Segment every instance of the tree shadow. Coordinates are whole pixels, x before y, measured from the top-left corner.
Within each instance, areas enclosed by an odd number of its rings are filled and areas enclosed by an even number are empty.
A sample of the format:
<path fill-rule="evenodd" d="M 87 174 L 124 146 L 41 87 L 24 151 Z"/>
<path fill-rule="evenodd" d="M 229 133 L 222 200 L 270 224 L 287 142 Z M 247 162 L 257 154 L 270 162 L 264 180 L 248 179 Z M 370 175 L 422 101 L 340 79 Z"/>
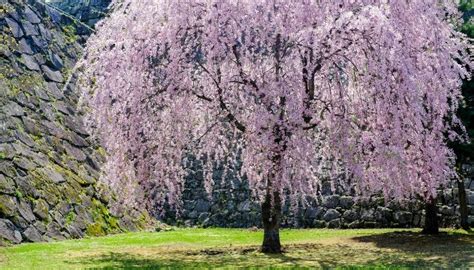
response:
<path fill-rule="evenodd" d="M 442 268 L 453 269 L 468 269 L 474 266 L 474 235 L 455 233 L 445 233 L 435 236 L 429 236 L 413 232 L 402 231 L 375 235 L 355 237 L 333 241 L 298 244 L 289 244 L 284 246 L 285 252 L 281 254 L 260 254 L 258 246 L 207 248 L 189 250 L 163 247 L 159 249 L 142 249 L 126 251 L 116 251 L 89 256 L 77 257 L 67 263 L 90 269 L 211 269 L 217 268 L 228 269 L 242 268 L 247 269 L 311 269 L 315 268 L 330 269 L 334 268 L 353 269 L 417 268 L 424 269 Z"/>
<path fill-rule="evenodd" d="M 411 256 L 419 258 L 432 263 L 440 267 L 457 268 L 467 269 L 474 266 L 474 234 L 470 232 L 466 233 L 454 232 L 449 233 L 441 232 L 437 235 L 426 235 L 418 232 L 404 231 L 386 233 L 373 235 L 354 237 L 351 240 L 362 243 L 372 243 L 378 248 L 382 250 L 394 250 L 403 254 L 411 254 Z"/>
<path fill-rule="evenodd" d="M 254 269 L 281 269 L 281 266 L 272 266 L 272 264 L 285 264 L 284 269 L 301 269 L 303 265 L 301 260 L 284 254 L 258 254 L 261 256 L 257 262 L 251 259 L 245 258 L 247 256 L 251 257 L 260 251 L 256 248 L 252 247 L 239 250 L 207 249 L 183 252 L 177 253 L 173 255 L 169 254 L 166 256 L 153 256 L 153 258 L 146 256 L 133 254 L 112 252 L 93 257 L 83 258 L 77 260 L 69 261 L 68 264 L 76 264 L 87 267 L 87 269 L 101 269 L 105 270 L 112 269 L 213 269 L 217 268 L 222 269 L 233 269 L 237 268 Z"/>
<path fill-rule="evenodd" d="M 311 252 L 324 249 L 324 245 L 318 244 L 285 245 L 286 252 L 279 254 L 264 254 L 260 252 L 260 246 L 255 246 L 228 248 L 217 248 L 201 249 L 185 251 L 164 251 L 163 254 L 148 254 L 147 256 L 135 254 L 116 252 L 111 252 L 98 255 L 84 257 L 67 261 L 71 265 L 79 265 L 88 269 L 216 269 L 214 268 L 224 269 L 308 269 L 308 263 L 313 266 L 324 269 L 333 268 L 338 265 L 338 259 L 333 256 L 323 256 L 326 258 L 308 256 L 303 258 L 291 255 L 287 255 L 289 251 L 300 250 L 304 252 Z"/>
<path fill-rule="evenodd" d="M 417 232 L 407 231 L 396 231 L 387 233 L 355 237 L 351 238 L 356 241 L 365 243 L 369 242 L 373 243 L 380 248 L 394 248 L 403 251 L 433 252 L 440 248 L 450 245 L 457 247 L 469 247 L 474 250 L 474 234 L 469 233 L 469 234 L 454 232 L 450 233 L 442 232 L 436 235 L 428 235 Z M 430 248 L 423 248 L 425 247 L 432 247 Z"/>

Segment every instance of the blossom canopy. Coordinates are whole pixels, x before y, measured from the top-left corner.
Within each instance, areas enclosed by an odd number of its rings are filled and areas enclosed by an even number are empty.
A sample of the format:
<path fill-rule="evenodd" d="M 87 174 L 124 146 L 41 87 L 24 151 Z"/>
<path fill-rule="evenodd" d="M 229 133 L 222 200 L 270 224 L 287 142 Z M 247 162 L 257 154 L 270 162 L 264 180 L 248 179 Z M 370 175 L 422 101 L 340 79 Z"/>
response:
<path fill-rule="evenodd" d="M 89 39 L 84 60 L 84 101 L 90 107 L 89 121 L 110 154 L 105 169 L 104 179 L 120 190 L 139 187 L 148 192 L 145 201 L 166 202 L 179 208 L 187 162 L 190 156 L 205 160 L 204 169 L 206 188 L 213 188 L 212 170 L 214 162 L 242 162 L 241 177 L 246 177 L 256 198 L 262 200 L 269 191 L 277 191 L 295 200 L 317 194 L 322 177 L 328 177 L 363 194 L 382 192 L 388 198 L 401 199 L 419 196 L 427 199 L 436 197 L 436 188 L 455 177 L 453 152 L 447 147 L 448 140 L 463 139 L 465 131 L 455 113 L 459 105 L 461 80 L 469 76 L 470 63 L 467 39 L 455 30 L 459 15 L 454 1 L 425 0 L 399 1 L 356 0 L 352 1 L 282 0 L 196 0 L 192 1 L 152 0 L 115 0 L 112 14 L 99 25 L 95 34 Z M 334 177 L 342 167 L 347 177 Z"/>

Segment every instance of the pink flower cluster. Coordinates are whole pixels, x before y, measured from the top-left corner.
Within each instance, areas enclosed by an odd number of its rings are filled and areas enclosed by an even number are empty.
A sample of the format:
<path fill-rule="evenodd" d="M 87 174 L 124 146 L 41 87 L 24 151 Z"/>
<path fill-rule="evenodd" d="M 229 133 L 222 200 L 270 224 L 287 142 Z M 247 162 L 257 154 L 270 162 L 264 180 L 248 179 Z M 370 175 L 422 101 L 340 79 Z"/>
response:
<path fill-rule="evenodd" d="M 459 105 L 461 80 L 469 75 L 466 68 L 471 65 L 467 38 L 455 30 L 459 18 L 454 1 L 424 0 L 403 1 L 363 0 L 343 1 L 287 0 L 124 0 L 115 2 L 113 13 L 101 23 L 96 33 L 88 42 L 83 65 L 84 101 L 90 109 L 89 124 L 97 133 L 109 153 L 103 179 L 132 200 L 161 205 L 165 202 L 179 209 L 187 159 L 192 156 L 205 160 L 204 170 L 206 187 L 212 189 L 212 168 L 214 163 L 226 160 L 243 162 L 241 176 L 247 177 L 256 198 L 262 200 L 270 190 L 288 195 L 292 201 L 317 194 L 322 175 L 343 169 L 347 176 L 342 181 L 362 195 L 381 192 L 388 198 L 401 199 L 420 196 L 426 199 L 436 197 L 436 189 L 455 176 L 453 152 L 447 147 L 448 140 L 465 139 L 463 127 L 455 113 Z"/>

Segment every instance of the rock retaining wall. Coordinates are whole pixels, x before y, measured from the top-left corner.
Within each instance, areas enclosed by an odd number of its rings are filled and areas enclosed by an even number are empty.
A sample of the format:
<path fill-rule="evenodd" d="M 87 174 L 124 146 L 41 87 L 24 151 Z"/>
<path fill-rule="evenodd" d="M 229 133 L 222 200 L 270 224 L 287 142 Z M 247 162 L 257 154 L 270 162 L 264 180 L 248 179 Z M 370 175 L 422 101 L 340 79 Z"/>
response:
<path fill-rule="evenodd" d="M 352 196 L 340 191 L 335 193 L 331 190 L 330 186 L 327 182 L 323 184 L 320 196 L 307 207 L 299 207 L 293 212 L 288 204 L 284 208 L 282 226 L 287 227 L 330 228 L 363 228 L 386 227 L 421 227 L 424 222 L 423 204 L 415 201 L 403 205 L 393 202 L 385 203 L 383 198 L 375 196 L 367 200 L 357 200 Z M 183 213 L 179 219 L 175 220 L 171 214 L 164 218 L 165 222 L 190 226 L 248 227 L 261 226 L 260 215 L 260 206 L 251 200 L 250 191 L 246 182 L 242 182 L 230 176 L 223 182 L 216 176 L 215 187 L 211 196 L 207 195 L 203 183 L 203 177 L 200 169 L 194 169 L 187 179 L 185 187 Z M 439 209 L 440 227 L 457 227 L 460 221 L 457 184 L 453 183 L 453 187 L 447 187 L 439 191 L 438 204 Z M 464 165 L 465 177 L 464 181 L 470 214 L 469 219 L 470 224 L 474 227 L 474 165 Z M 219 168 L 215 174 L 219 176 Z"/>
<path fill-rule="evenodd" d="M 73 79 L 66 88 L 65 83 L 69 76 L 74 63 L 82 49 L 78 43 L 74 29 L 66 29 L 52 20 L 44 6 L 35 1 L 10 0 L 0 2 L 0 244 L 83 237 L 85 235 L 99 235 L 113 232 L 136 229 L 144 224 L 146 215 L 137 211 L 120 209 L 113 207 L 114 197 L 109 190 L 98 182 L 100 164 L 103 160 L 103 150 L 91 140 L 82 123 L 80 114 L 76 107 L 78 99 Z"/>
<path fill-rule="evenodd" d="M 105 16 L 107 12 L 107 9 L 111 2 L 111 0 L 51 0 L 47 3 L 60 10 L 61 10 L 70 15 L 89 26 L 93 28 L 97 22 Z M 85 34 L 86 35 L 90 34 L 90 32 L 87 28 L 79 26 L 78 29 L 78 33 L 81 35 Z M 62 21 L 63 24 L 68 24 L 72 23 L 71 20 L 72 19 L 62 16 L 57 17 Z M 56 18 L 58 14 L 57 10 L 49 9 L 49 12 L 54 15 L 52 16 Z"/>

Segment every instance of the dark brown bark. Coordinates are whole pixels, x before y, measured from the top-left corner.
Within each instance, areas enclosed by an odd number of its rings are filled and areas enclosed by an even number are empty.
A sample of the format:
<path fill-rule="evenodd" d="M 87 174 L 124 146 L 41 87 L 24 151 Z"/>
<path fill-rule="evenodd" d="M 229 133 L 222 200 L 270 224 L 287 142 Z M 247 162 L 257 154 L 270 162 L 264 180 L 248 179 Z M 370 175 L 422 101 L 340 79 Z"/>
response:
<path fill-rule="evenodd" d="M 422 231 L 423 234 L 438 234 L 439 232 L 439 226 L 437 212 L 436 199 L 430 198 L 427 203 L 426 201 L 425 208 L 425 222 L 424 227 Z"/>
<path fill-rule="evenodd" d="M 287 150 L 287 144 L 285 140 L 288 136 L 286 128 L 280 124 L 276 124 L 273 128 L 274 142 L 274 146 L 272 159 L 273 167 L 268 176 L 265 200 L 262 204 L 262 221 L 264 229 L 264 237 L 261 249 L 263 253 L 282 253 L 279 232 L 281 213 L 281 200 L 279 192 L 272 187 L 276 181 L 277 177 L 280 177 L 281 168 L 282 154 Z M 281 66 L 280 67 L 281 56 L 280 51 L 282 46 L 281 35 L 277 34 L 275 45 L 275 72 L 276 80 L 279 81 Z M 280 107 L 279 118 L 280 122 L 284 120 L 286 101 L 286 97 L 279 97 L 279 103 Z"/>
<path fill-rule="evenodd" d="M 265 200 L 262 204 L 262 221 L 264 229 L 264 237 L 262 245 L 262 253 L 282 253 L 279 234 L 279 230 L 281 214 L 281 200 L 279 192 L 272 187 L 276 180 L 281 170 L 281 161 L 282 157 L 281 152 L 286 150 L 286 144 L 283 142 L 283 149 L 280 149 L 280 144 L 283 140 L 283 130 L 278 126 L 274 129 L 276 149 L 275 148 L 272 160 L 273 166 L 273 170 L 269 172 Z"/>
<path fill-rule="evenodd" d="M 457 181 L 458 185 L 459 203 L 460 209 L 460 226 L 465 230 L 469 231 L 470 227 L 468 221 L 468 209 L 466 192 L 463 179 L 461 179 Z"/>
<path fill-rule="evenodd" d="M 266 198 L 262 206 L 262 221 L 264 229 L 264 237 L 262 247 L 262 253 L 281 253 L 281 245 L 280 241 L 279 232 L 281 212 L 281 201 L 280 196 L 276 191 L 271 197 L 271 194 L 267 194 Z"/>

